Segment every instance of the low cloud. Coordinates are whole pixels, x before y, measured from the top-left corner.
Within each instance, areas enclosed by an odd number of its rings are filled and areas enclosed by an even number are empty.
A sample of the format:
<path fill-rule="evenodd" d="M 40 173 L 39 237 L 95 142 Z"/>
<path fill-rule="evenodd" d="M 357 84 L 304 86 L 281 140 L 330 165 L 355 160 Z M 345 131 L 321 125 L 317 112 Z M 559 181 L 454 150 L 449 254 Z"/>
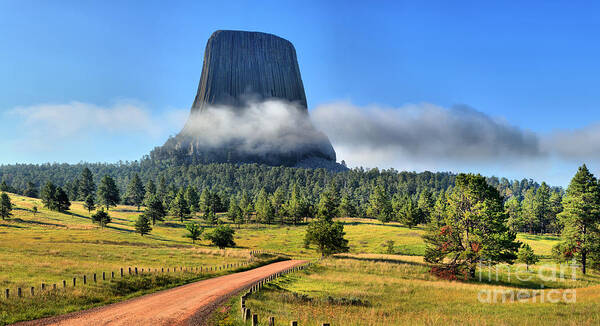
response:
<path fill-rule="evenodd" d="M 329 154 L 333 157 L 333 152 L 325 134 L 315 129 L 307 113 L 306 109 L 293 103 L 277 100 L 268 100 L 260 102 L 249 102 L 243 107 L 216 106 L 207 108 L 203 111 L 192 114 L 189 119 L 182 133 L 185 136 L 190 136 L 195 145 L 199 148 L 216 148 L 234 146 L 239 151 L 252 154 L 282 153 L 309 150 L 316 150 Z"/>
<path fill-rule="evenodd" d="M 155 137 L 161 136 L 164 132 L 175 124 L 181 125 L 185 119 L 182 111 L 175 110 L 165 115 L 154 115 L 144 106 L 134 102 L 121 101 L 107 107 L 81 102 L 74 101 L 66 104 L 46 104 L 15 108 L 10 113 L 20 118 L 23 125 L 38 134 L 53 138 L 64 138 L 76 136 L 85 136 L 91 133 L 99 131 L 103 133 L 121 134 L 139 133 Z"/>
<path fill-rule="evenodd" d="M 600 159 L 600 123 L 596 122 L 579 129 L 565 130 L 556 130 L 545 137 L 543 143 L 544 148 L 556 154 L 556 156 L 566 159 L 576 161 Z"/>
<path fill-rule="evenodd" d="M 545 155 L 538 135 L 489 116 L 481 112 L 465 106 L 454 107 L 449 109 L 430 104 L 409 105 L 398 108 L 383 108 L 375 106 L 360 108 L 349 103 L 340 102 L 317 107 L 311 114 L 316 126 L 328 135 L 336 147 L 352 148 L 364 155 L 375 157 L 396 156 L 396 160 L 446 160 L 461 162 L 506 160 L 512 158 L 535 158 Z"/>

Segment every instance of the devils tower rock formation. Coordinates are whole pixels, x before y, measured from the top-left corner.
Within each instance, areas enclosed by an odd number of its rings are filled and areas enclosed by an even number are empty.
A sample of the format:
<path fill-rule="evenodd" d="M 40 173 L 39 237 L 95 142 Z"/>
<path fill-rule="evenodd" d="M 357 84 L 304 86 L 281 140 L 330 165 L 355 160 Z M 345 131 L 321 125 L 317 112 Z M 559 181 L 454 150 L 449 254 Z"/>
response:
<path fill-rule="evenodd" d="M 327 137 L 315 129 L 309 119 L 305 94 L 294 47 L 289 41 L 271 34 L 240 31 L 215 31 L 207 43 L 198 91 L 191 109 L 190 117 L 182 131 L 175 137 L 170 138 L 164 145 L 152 151 L 151 158 L 203 163 L 216 162 L 249 163 L 262 163 L 271 165 L 336 167 L 336 155 Z"/>

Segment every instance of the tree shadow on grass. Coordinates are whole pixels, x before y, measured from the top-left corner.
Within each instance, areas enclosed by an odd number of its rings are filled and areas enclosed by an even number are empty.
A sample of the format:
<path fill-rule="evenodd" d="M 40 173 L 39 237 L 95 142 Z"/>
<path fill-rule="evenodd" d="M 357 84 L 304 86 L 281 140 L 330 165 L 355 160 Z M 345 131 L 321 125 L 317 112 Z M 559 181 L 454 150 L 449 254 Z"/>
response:
<path fill-rule="evenodd" d="M 337 259 L 345 259 L 361 261 L 374 262 L 389 263 L 396 264 L 400 264 L 416 266 L 429 266 L 428 264 L 424 263 L 392 258 L 385 258 L 363 257 L 350 256 L 340 255 L 333 255 L 332 258 Z"/>
<path fill-rule="evenodd" d="M 36 225 L 47 226 L 61 227 L 65 227 L 67 226 L 63 224 L 51 223 L 38 221 L 32 220 L 24 220 L 20 218 L 13 218 L 15 219 L 10 219 L 14 222 Z"/>

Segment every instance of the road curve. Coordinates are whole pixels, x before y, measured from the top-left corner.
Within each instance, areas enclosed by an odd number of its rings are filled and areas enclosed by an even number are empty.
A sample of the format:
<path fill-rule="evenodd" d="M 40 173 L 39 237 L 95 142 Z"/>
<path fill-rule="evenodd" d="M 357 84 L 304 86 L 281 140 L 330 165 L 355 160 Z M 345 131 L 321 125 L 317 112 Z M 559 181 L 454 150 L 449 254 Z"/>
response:
<path fill-rule="evenodd" d="M 204 280 L 105 306 L 59 316 L 19 323 L 16 325 L 62 325 L 66 326 L 95 325 L 125 325 L 129 326 L 138 325 L 200 325 L 206 316 L 219 304 L 232 295 L 257 281 L 275 273 L 303 264 L 306 261 L 294 260 L 273 263 L 251 270 Z"/>

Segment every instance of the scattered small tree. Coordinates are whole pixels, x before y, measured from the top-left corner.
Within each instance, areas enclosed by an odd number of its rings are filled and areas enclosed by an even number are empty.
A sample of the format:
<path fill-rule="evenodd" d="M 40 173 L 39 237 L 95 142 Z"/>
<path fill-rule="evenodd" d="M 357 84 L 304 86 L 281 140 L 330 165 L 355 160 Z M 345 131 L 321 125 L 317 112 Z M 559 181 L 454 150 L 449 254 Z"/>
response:
<path fill-rule="evenodd" d="M 533 265 L 537 263 L 539 261 L 539 257 L 535 254 L 531 247 L 527 244 L 523 244 L 519 250 L 517 256 L 517 261 L 526 264 L 526 268 L 528 272 L 529 265 Z"/>
<path fill-rule="evenodd" d="M 35 217 L 38 212 L 38 208 L 37 206 L 33 206 L 32 211 L 34 215 Z"/>
<path fill-rule="evenodd" d="M 70 209 L 71 204 L 69 200 L 69 198 L 67 194 L 61 187 L 57 187 L 56 189 L 55 196 L 54 201 L 55 199 L 55 205 L 57 210 L 61 212 L 64 212 Z"/>
<path fill-rule="evenodd" d="M 190 210 L 190 206 L 185 198 L 185 193 L 181 189 L 171 203 L 171 214 L 176 217 L 179 218 L 182 223 L 184 219 L 189 219 L 191 211 Z"/>
<path fill-rule="evenodd" d="M 102 209 L 101 209 L 91 216 L 92 220 L 96 223 L 97 223 L 103 228 L 109 223 L 111 222 L 111 219 L 108 213 Z"/>
<path fill-rule="evenodd" d="M 120 199 L 119 191 L 113 178 L 107 175 L 105 175 L 101 180 L 100 185 L 98 188 L 98 203 L 106 207 L 107 212 L 110 207 L 115 207 L 119 203 Z"/>
<path fill-rule="evenodd" d="M 222 249 L 228 247 L 235 247 L 234 236 L 235 232 L 232 228 L 227 225 L 221 225 L 216 227 L 213 231 L 205 236 L 207 240 L 211 241 L 215 245 Z"/>
<path fill-rule="evenodd" d="M 85 167 L 82 171 L 78 181 L 79 183 L 77 190 L 78 190 L 78 198 L 81 200 L 85 200 L 88 196 L 92 195 L 93 196 L 96 190 L 96 186 L 93 179 L 93 175 L 89 168 Z"/>
<path fill-rule="evenodd" d="M 0 196 L 0 217 L 4 220 L 11 217 L 12 205 L 10 198 L 7 194 L 3 192 Z"/>
<path fill-rule="evenodd" d="M 127 202 L 136 206 L 138 212 L 144 200 L 145 194 L 145 189 L 143 184 L 138 174 L 136 173 L 128 185 L 127 190 L 125 197 Z"/>
<path fill-rule="evenodd" d="M 146 209 L 143 215 L 145 215 L 148 219 L 152 221 L 152 225 L 156 225 L 156 221 L 163 221 L 166 216 L 166 211 L 164 207 L 161 199 L 156 195 L 151 195 L 146 203 Z"/>
<path fill-rule="evenodd" d="M 339 222 L 332 222 L 331 220 L 324 218 L 319 218 L 310 222 L 307 229 L 304 242 L 307 249 L 312 244 L 317 245 L 317 250 L 324 256 L 330 255 L 336 253 L 349 252 L 348 241 L 344 237 L 345 233 L 343 224 Z"/>
<path fill-rule="evenodd" d="M 90 195 L 87 196 L 83 204 L 83 207 L 88 210 L 88 213 L 91 213 L 91 211 L 96 209 L 95 201 L 94 196 L 90 194 Z"/>
<path fill-rule="evenodd" d="M 152 227 L 150 224 L 150 220 L 143 214 L 138 217 L 138 218 L 135 224 L 135 228 L 136 232 L 143 236 L 147 234 L 149 234 L 152 229 Z"/>
<path fill-rule="evenodd" d="M 192 239 L 193 243 L 195 243 L 195 241 L 199 239 L 204 230 L 199 224 L 195 223 L 191 223 L 186 225 L 186 229 L 190 233 L 184 236 L 191 239 Z"/>
<path fill-rule="evenodd" d="M 389 254 L 395 254 L 395 247 L 394 249 L 395 242 L 392 240 L 387 240 L 383 245 L 384 249 L 384 253 Z"/>

